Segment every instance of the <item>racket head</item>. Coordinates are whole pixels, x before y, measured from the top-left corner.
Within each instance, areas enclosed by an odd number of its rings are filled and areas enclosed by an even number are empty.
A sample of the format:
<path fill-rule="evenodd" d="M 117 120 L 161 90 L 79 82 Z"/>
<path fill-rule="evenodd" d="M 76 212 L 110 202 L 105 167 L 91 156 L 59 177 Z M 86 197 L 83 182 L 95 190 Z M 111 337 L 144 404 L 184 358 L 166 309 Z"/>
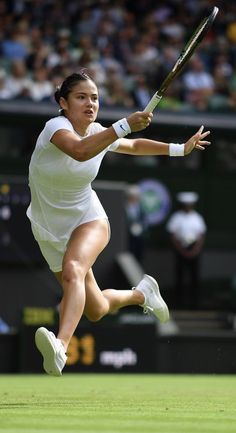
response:
<path fill-rule="evenodd" d="M 184 64 L 185 64 L 187 60 L 191 57 L 196 48 L 200 43 L 203 39 L 206 34 L 213 23 L 217 14 L 219 9 L 215 6 L 214 8 L 210 15 L 204 18 L 199 25 L 185 46 L 178 59 L 173 69 L 179 65 Z"/>

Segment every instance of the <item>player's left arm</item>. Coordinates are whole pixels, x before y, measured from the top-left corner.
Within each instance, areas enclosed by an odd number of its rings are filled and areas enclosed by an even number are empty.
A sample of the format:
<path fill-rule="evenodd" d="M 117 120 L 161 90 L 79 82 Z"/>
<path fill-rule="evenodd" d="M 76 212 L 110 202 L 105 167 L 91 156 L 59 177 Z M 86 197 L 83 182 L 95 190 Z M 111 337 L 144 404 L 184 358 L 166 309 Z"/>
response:
<path fill-rule="evenodd" d="M 134 155 L 138 155 L 142 156 L 147 155 L 169 155 L 169 151 L 170 143 L 162 142 L 143 138 L 131 139 L 123 138 L 119 140 L 120 143 L 118 147 L 114 152 Z M 210 144 L 210 142 L 203 139 L 210 134 L 210 131 L 203 132 L 203 125 L 189 140 L 184 143 L 184 155 L 191 153 L 193 149 L 204 150 L 206 146 Z"/>

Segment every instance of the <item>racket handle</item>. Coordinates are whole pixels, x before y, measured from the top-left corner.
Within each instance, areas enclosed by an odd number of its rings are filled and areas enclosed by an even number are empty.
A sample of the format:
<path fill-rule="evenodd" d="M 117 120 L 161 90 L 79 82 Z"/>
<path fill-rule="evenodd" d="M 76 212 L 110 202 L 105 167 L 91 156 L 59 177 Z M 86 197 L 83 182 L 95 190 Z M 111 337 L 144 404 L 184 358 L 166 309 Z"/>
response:
<path fill-rule="evenodd" d="M 159 103 L 161 101 L 162 97 L 163 96 L 161 96 L 157 93 L 155 93 L 147 105 L 144 109 L 143 111 L 146 112 L 153 112 L 153 111 Z"/>

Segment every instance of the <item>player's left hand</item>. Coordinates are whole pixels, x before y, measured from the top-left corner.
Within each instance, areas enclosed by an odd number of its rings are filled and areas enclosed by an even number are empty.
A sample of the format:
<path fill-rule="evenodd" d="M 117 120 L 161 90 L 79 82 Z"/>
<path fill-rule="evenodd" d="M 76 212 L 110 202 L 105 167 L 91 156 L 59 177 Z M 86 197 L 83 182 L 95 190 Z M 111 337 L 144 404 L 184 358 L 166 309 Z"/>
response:
<path fill-rule="evenodd" d="M 204 128 L 204 126 L 201 126 L 197 132 L 185 143 L 184 155 L 187 155 L 192 152 L 192 150 L 196 149 L 199 150 L 205 150 L 205 146 L 209 145 L 212 143 L 208 141 L 205 141 L 204 138 L 210 134 L 210 131 L 207 131 L 203 132 Z"/>

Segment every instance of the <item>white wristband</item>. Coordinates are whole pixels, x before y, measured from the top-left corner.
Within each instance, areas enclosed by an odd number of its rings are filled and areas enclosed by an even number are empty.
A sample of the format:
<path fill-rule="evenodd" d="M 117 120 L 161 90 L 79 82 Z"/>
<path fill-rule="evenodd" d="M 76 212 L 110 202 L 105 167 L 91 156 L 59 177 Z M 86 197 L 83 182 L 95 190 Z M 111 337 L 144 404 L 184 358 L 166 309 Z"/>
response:
<path fill-rule="evenodd" d="M 184 156 L 185 144 L 186 143 L 181 144 L 175 143 L 170 143 L 169 146 L 169 156 L 173 156 L 175 157 L 180 156 Z"/>
<path fill-rule="evenodd" d="M 123 138 L 124 137 L 130 133 L 131 133 L 131 129 L 128 122 L 126 118 L 123 118 L 112 124 L 112 126 L 114 129 L 116 133 L 119 138 Z"/>

